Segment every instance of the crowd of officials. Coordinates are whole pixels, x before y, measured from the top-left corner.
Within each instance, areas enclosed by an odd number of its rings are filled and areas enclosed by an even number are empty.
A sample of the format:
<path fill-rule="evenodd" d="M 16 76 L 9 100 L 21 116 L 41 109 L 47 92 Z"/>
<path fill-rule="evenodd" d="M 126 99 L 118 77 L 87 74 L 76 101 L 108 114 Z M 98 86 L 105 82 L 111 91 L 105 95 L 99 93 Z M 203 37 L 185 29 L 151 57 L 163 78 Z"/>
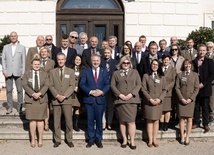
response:
<path fill-rule="evenodd" d="M 179 119 L 180 137 L 180 144 L 185 145 L 190 145 L 190 136 L 191 130 L 200 127 L 200 113 L 202 113 L 202 124 L 204 129 L 204 133 L 209 132 L 209 122 L 213 121 L 214 107 L 214 61 L 214 45 L 212 41 L 205 44 L 198 45 L 197 50 L 194 47 L 194 41 L 191 37 L 186 39 L 186 47 L 179 47 L 177 37 L 171 37 L 169 47 L 165 39 L 160 40 L 158 45 L 155 41 L 151 41 L 146 47 L 146 37 L 142 35 L 133 47 L 131 41 L 126 41 L 122 47 L 117 46 L 117 37 L 111 35 L 107 40 L 103 40 L 101 44 L 101 48 L 98 48 L 98 37 L 92 36 L 89 40 L 89 45 L 87 34 L 83 32 L 79 34 L 73 30 L 69 35 L 63 35 L 61 39 L 61 46 L 56 48 L 53 43 L 53 39 L 51 35 L 44 36 L 38 36 L 36 40 L 36 46 L 29 48 L 27 54 L 24 46 L 19 43 L 18 39 L 18 35 L 15 31 L 10 33 L 10 39 L 11 43 L 4 46 L 2 57 L 2 70 L 5 77 L 8 108 L 6 114 L 12 113 L 13 109 L 13 101 L 12 97 L 13 83 L 15 81 L 18 97 L 18 107 L 17 111 L 22 115 L 23 95 L 23 88 L 25 92 L 24 101 L 26 118 L 30 121 L 29 125 L 30 131 L 30 146 L 35 147 L 37 142 L 38 147 L 43 147 L 43 131 L 49 131 L 49 125 L 50 107 L 53 108 L 54 125 L 53 136 L 55 149 L 61 144 L 61 116 L 64 115 L 66 129 L 65 134 L 65 138 L 66 142 L 69 147 L 74 147 L 72 140 L 73 134 L 73 130 L 80 131 L 79 125 L 81 110 L 84 106 L 87 118 L 87 127 L 88 141 L 86 147 L 89 148 L 96 143 L 98 148 L 102 148 L 103 129 L 111 130 L 114 113 L 119 122 L 119 126 L 123 141 L 120 146 L 125 149 L 128 145 L 132 150 L 136 149 L 135 140 L 135 136 L 136 126 L 135 122 L 138 108 L 141 107 L 143 118 L 147 121 L 148 147 L 158 147 L 157 138 L 158 130 L 168 131 L 170 119 Z M 39 134 L 36 143 L 36 130 Z M 127 141 L 130 136 L 130 142 Z"/>

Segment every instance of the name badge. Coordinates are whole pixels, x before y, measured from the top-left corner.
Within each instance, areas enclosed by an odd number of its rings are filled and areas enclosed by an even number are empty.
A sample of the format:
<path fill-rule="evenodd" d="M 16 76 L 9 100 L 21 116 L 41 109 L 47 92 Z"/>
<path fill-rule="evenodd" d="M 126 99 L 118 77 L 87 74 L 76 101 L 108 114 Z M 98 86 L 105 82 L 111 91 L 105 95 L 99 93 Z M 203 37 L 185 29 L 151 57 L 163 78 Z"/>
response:
<path fill-rule="evenodd" d="M 159 79 L 155 79 L 155 83 L 160 83 L 160 80 Z"/>
<path fill-rule="evenodd" d="M 79 76 L 79 72 L 75 72 L 75 76 Z"/>
<path fill-rule="evenodd" d="M 30 78 L 29 77 L 28 82 L 32 82 L 31 83 L 34 81 L 32 80 L 34 79 Z"/>
<path fill-rule="evenodd" d="M 65 75 L 65 78 L 70 78 L 70 75 Z"/>
<path fill-rule="evenodd" d="M 181 81 L 182 80 L 183 81 L 187 81 L 187 78 L 186 77 L 182 77 Z"/>

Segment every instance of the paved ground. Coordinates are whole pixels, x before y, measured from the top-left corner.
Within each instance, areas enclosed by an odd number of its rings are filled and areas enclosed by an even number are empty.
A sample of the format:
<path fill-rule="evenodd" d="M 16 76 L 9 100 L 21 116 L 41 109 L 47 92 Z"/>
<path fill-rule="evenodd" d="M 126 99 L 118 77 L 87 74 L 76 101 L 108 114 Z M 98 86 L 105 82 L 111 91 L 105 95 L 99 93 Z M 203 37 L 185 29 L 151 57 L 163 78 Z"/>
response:
<path fill-rule="evenodd" d="M 0 149 L 1 155 L 62 155 L 60 154 L 67 155 L 131 155 L 140 155 L 138 154 L 145 155 L 187 155 L 210 155 L 214 154 L 214 138 L 192 138 L 189 146 L 180 145 L 177 140 L 159 140 L 159 148 L 148 148 L 145 142 L 141 141 L 136 141 L 137 147 L 136 151 L 129 148 L 120 148 L 120 144 L 116 141 L 103 141 L 104 148 L 99 150 L 96 146 L 92 146 L 92 148 L 85 148 L 85 141 L 74 141 L 75 148 L 69 148 L 64 142 L 57 148 L 53 148 L 53 143 L 50 141 L 44 141 L 44 146 L 41 148 L 36 147 L 32 149 L 29 145 L 29 141 L 23 140 L 16 141 L 12 140 L 8 141 L 0 141 Z"/>

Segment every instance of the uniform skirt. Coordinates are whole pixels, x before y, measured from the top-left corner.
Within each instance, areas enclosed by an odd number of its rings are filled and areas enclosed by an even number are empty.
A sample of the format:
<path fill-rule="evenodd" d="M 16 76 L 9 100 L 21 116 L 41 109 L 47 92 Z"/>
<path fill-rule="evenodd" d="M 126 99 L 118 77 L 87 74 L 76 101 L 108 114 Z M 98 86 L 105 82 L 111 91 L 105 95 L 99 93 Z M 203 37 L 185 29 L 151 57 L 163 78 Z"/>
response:
<path fill-rule="evenodd" d="M 31 120 L 44 120 L 47 116 L 47 103 L 41 103 L 43 104 L 37 103 L 25 103 L 25 107 L 26 109 L 25 111 L 26 115 L 26 119 Z"/>
<path fill-rule="evenodd" d="M 116 111 L 117 116 L 120 122 L 135 122 L 136 117 L 137 113 L 137 104 L 125 103 L 121 104 L 117 104 L 115 105 Z"/>
<path fill-rule="evenodd" d="M 163 103 L 163 109 L 164 113 L 166 111 L 171 111 L 172 109 L 172 98 L 170 97 L 165 97 Z"/>
<path fill-rule="evenodd" d="M 153 120 L 159 120 L 161 118 L 163 109 L 163 103 L 159 104 L 154 106 L 155 105 L 151 105 L 151 103 L 148 103 L 144 104 L 144 116 L 146 119 Z"/>
<path fill-rule="evenodd" d="M 178 115 L 181 117 L 193 117 L 195 105 L 195 102 L 192 102 L 186 105 L 180 102 L 179 101 L 178 108 Z"/>

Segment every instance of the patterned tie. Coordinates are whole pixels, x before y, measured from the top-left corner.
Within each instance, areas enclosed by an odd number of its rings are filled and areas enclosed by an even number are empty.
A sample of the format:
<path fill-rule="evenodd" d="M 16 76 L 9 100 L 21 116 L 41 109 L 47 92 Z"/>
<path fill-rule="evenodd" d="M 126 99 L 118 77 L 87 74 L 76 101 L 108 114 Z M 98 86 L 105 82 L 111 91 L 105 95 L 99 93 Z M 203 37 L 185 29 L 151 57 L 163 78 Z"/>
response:
<path fill-rule="evenodd" d="M 34 77 L 35 81 L 34 80 L 35 84 L 34 86 L 35 88 L 34 89 L 36 93 L 39 92 L 39 88 L 38 79 L 38 75 L 36 70 L 35 73 Z"/>
<path fill-rule="evenodd" d="M 43 59 L 42 62 L 44 68 L 45 66 L 45 62 L 48 60 Z"/>
<path fill-rule="evenodd" d="M 95 69 L 94 79 L 96 84 L 97 84 L 98 80 L 97 73 L 97 69 Z"/>

